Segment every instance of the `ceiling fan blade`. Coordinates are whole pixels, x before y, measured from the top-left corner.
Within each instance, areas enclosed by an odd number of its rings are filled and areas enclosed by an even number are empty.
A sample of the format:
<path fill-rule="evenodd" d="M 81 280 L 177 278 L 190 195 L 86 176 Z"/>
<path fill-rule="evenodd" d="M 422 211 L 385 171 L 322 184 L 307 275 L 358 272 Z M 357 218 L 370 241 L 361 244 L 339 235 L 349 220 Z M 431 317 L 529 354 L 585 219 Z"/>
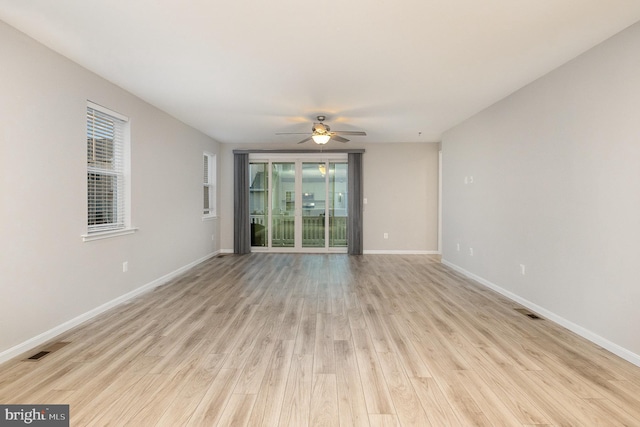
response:
<path fill-rule="evenodd" d="M 349 141 L 349 140 L 340 136 L 331 134 L 331 139 L 332 139 L 339 142 L 345 143 Z"/>
<path fill-rule="evenodd" d="M 295 133 L 288 132 L 286 133 L 275 133 L 275 135 L 307 135 L 311 133 L 307 132 Z"/>
<path fill-rule="evenodd" d="M 297 143 L 297 144 L 301 144 L 306 142 L 312 139 L 312 137 L 310 136 L 308 137 Z"/>
<path fill-rule="evenodd" d="M 345 135 L 351 135 L 362 136 L 366 136 L 366 132 L 362 131 L 332 131 L 332 133 L 340 134 Z"/>

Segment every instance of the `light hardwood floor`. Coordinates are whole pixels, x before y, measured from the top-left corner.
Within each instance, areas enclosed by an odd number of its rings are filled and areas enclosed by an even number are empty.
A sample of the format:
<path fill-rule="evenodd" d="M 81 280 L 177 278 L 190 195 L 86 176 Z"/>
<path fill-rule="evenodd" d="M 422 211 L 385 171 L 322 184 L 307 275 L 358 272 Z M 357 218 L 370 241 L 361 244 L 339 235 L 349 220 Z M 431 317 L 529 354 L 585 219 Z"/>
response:
<path fill-rule="evenodd" d="M 170 283 L 128 302 L 55 339 L 68 343 L 35 363 L 17 359 L 0 365 L 0 403 L 69 403 L 73 426 L 223 426 L 522 426 L 640 426 L 640 369 L 549 321 L 532 319 L 515 310 L 519 305 L 455 273 L 430 256 L 257 254 L 242 256 L 229 255 L 211 259 Z"/>

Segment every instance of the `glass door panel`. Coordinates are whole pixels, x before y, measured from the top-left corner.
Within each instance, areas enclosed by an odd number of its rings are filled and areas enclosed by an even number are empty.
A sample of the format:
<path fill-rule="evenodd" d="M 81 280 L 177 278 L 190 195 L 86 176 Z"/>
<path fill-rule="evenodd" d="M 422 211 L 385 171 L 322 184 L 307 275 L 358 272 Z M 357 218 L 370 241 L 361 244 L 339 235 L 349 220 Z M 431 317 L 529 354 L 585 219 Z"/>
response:
<path fill-rule="evenodd" d="M 271 197 L 272 208 L 271 217 L 271 247 L 294 247 L 295 243 L 295 213 L 296 209 L 295 202 L 296 198 L 295 187 L 295 162 L 272 162 Z"/>
<path fill-rule="evenodd" d="M 302 165 L 302 187 L 301 191 L 302 195 L 302 247 L 309 248 L 324 248 L 326 245 L 325 228 L 326 212 L 326 163 L 322 162 L 315 162 L 311 163 L 304 162 Z"/>
<path fill-rule="evenodd" d="M 348 223 L 348 165 L 346 155 L 312 156 L 257 155 L 249 161 L 249 198 L 251 246 L 260 251 L 321 253 L 334 252 L 346 252 L 348 241 L 347 233 Z"/>
<path fill-rule="evenodd" d="M 348 163 L 329 163 L 329 190 L 328 194 L 329 198 L 329 247 L 347 247 L 347 232 L 348 210 Z"/>
<path fill-rule="evenodd" d="M 251 246 L 258 247 L 264 247 L 268 246 L 268 168 L 267 163 L 250 163 L 249 167 L 250 175 L 249 202 L 251 230 Z"/>

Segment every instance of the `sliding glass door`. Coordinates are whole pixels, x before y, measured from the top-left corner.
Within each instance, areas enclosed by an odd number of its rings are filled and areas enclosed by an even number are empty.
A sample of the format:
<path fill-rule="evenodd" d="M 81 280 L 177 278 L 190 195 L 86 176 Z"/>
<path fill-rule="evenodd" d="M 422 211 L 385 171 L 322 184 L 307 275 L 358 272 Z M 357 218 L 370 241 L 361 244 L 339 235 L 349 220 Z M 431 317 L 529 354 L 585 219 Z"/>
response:
<path fill-rule="evenodd" d="M 347 197 L 348 193 L 348 163 L 333 163 L 329 162 L 329 190 L 328 194 L 329 206 L 329 247 L 347 247 L 348 201 Z"/>
<path fill-rule="evenodd" d="M 295 234 L 296 202 L 296 164 L 292 162 L 273 162 L 271 169 L 271 222 L 272 226 L 271 241 L 271 247 L 291 248 L 295 247 L 296 233 Z"/>
<path fill-rule="evenodd" d="M 271 157 L 254 156 L 250 160 L 251 184 L 250 188 L 251 242 L 254 250 L 267 250 L 277 252 L 315 252 L 346 251 L 347 243 L 348 194 L 347 177 L 348 165 L 344 156 L 303 158 Z"/>
<path fill-rule="evenodd" d="M 308 163 L 302 162 L 302 247 L 309 248 L 324 248 L 326 244 L 325 232 L 326 206 L 326 162 L 319 163 L 315 162 Z"/>
<path fill-rule="evenodd" d="M 269 206 L 268 193 L 268 179 L 269 175 L 267 167 L 268 163 L 250 163 L 249 168 L 250 178 L 249 199 L 249 203 L 251 243 L 252 247 L 268 247 L 267 235 L 269 231 L 269 217 L 268 212 Z"/>

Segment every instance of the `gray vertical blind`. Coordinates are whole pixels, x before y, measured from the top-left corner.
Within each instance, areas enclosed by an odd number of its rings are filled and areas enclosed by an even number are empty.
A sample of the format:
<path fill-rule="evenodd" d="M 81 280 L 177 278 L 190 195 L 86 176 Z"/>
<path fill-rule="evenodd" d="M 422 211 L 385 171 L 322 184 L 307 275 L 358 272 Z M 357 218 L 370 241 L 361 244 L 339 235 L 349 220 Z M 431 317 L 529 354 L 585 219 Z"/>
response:
<path fill-rule="evenodd" d="M 348 238 L 348 254 L 353 255 L 359 255 L 363 254 L 363 181 L 362 153 L 348 153 L 348 190 L 349 194 L 348 205 L 348 224 L 347 228 Z"/>
<path fill-rule="evenodd" d="M 250 220 L 249 203 L 249 153 L 234 153 L 234 254 L 246 254 L 251 252 Z"/>

